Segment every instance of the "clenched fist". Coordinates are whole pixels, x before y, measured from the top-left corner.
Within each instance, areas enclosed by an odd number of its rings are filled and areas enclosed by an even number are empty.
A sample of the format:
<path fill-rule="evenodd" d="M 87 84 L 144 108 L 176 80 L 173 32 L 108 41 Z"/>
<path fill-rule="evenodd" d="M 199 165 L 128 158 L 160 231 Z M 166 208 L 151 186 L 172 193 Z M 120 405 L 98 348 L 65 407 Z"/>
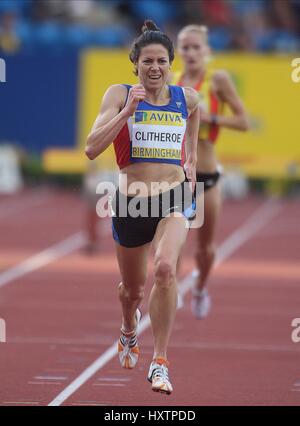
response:
<path fill-rule="evenodd" d="M 136 110 L 137 107 L 139 102 L 144 100 L 146 96 L 146 92 L 144 86 L 140 84 L 136 84 L 130 89 L 128 97 L 127 102 L 124 108 L 129 115 L 132 116 Z"/>

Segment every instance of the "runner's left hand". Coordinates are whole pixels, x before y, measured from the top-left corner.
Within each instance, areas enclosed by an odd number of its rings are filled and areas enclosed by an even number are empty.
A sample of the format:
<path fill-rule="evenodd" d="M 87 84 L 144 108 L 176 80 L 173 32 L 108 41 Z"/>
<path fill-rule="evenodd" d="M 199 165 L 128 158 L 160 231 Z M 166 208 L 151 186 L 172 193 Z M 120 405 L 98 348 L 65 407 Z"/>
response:
<path fill-rule="evenodd" d="M 184 165 L 184 169 L 187 177 L 190 182 L 191 186 L 192 193 L 194 193 L 196 182 L 196 161 L 195 161 L 192 159 L 187 159 L 187 160 Z"/>

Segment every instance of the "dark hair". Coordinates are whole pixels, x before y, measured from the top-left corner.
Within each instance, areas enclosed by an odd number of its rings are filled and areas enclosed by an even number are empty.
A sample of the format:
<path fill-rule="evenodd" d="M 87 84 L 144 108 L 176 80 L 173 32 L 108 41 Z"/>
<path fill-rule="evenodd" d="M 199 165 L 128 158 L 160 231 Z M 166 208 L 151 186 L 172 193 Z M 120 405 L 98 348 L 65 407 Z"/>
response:
<path fill-rule="evenodd" d="M 142 33 L 139 37 L 135 39 L 132 45 L 129 57 L 132 63 L 136 64 L 139 58 L 142 48 L 148 45 L 153 44 L 160 44 L 164 46 L 168 52 L 170 64 L 174 59 L 174 47 L 172 42 L 167 35 L 162 32 L 152 20 L 145 20 L 142 29 Z"/>

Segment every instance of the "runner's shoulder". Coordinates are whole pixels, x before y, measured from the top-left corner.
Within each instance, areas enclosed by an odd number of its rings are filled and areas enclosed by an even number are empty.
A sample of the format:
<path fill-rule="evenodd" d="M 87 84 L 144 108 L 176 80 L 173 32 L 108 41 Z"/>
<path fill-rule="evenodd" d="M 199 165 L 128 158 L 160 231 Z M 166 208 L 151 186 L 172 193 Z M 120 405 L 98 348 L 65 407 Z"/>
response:
<path fill-rule="evenodd" d="M 126 86 L 121 84 L 116 84 L 109 86 L 104 95 L 105 98 L 108 102 L 119 105 L 119 106 L 123 106 L 127 97 L 128 90 Z"/>
<path fill-rule="evenodd" d="M 194 89 L 190 87 L 184 87 L 186 101 L 187 107 L 190 111 L 194 110 L 199 103 L 199 96 L 198 92 Z"/>
<path fill-rule="evenodd" d="M 219 86 L 224 84 L 228 83 L 231 79 L 230 73 L 226 70 L 224 69 L 216 69 L 212 74 L 212 78 L 214 83 Z"/>

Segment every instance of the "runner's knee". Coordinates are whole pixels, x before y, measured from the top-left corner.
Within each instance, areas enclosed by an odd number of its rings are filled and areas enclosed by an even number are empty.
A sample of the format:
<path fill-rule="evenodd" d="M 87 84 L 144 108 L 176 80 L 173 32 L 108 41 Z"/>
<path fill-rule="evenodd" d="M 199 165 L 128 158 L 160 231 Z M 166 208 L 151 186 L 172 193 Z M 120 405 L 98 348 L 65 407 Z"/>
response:
<path fill-rule="evenodd" d="M 205 261 L 209 261 L 214 260 L 216 252 L 216 247 L 214 243 L 209 243 L 211 244 L 205 244 L 201 245 L 196 253 L 196 258 L 197 262 Z"/>
<path fill-rule="evenodd" d="M 143 281 L 138 284 L 136 283 L 123 283 L 125 282 L 120 283 L 119 288 L 120 295 L 124 295 L 129 299 L 132 301 L 142 300 L 144 296 L 145 281 Z"/>
<path fill-rule="evenodd" d="M 176 278 L 176 265 L 173 265 L 172 263 L 167 257 L 163 256 L 157 256 L 155 260 L 155 271 L 154 269 L 155 276 L 155 280 L 156 284 L 166 288 L 169 288 L 174 282 Z"/>

